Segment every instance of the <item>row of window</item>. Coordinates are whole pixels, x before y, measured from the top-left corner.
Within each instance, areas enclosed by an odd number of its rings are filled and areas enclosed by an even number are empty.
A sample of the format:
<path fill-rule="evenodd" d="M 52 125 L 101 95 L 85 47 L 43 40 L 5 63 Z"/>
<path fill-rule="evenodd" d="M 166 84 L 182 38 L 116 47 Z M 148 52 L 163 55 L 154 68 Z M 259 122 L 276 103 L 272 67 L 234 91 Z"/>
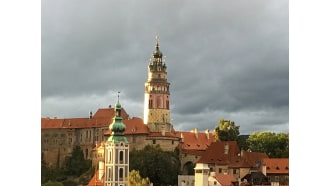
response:
<path fill-rule="evenodd" d="M 149 100 L 149 101 L 148 105 L 149 109 L 158 108 L 164 108 L 169 109 L 169 105 L 170 107 L 168 99 L 166 102 L 166 107 L 164 107 L 163 102 L 161 98 L 158 98 L 156 104 L 156 105 L 154 108 L 153 101 L 154 100 Z"/>
<path fill-rule="evenodd" d="M 45 138 L 52 137 L 59 137 L 63 138 L 67 136 L 66 135 L 65 133 L 58 134 L 60 133 L 54 133 L 52 134 L 46 133 L 43 135 Z M 71 132 L 66 134 L 69 136 L 72 136 L 72 133 Z"/>
<path fill-rule="evenodd" d="M 228 173 L 228 169 L 226 169 L 218 168 L 218 173 Z M 232 174 L 239 174 L 239 169 L 232 169 Z M 214 170 L 214 169 L 212 166 L 210 169 L 210 172 L 213 172 Z"/>
<path fill-rule="evenodd" d="M 152 142 L 154 144 L 156 144 L 156 139 L 153 139 Z M 174 140 L 171 141 L 172 145 L 174 145 Z"/>
<path fill-rule="evenodd" d="M 44 144 L 52 144 L 50 143 L 54 144 L 58 144 L 60 145 L 65 144 L 63 143 L 67 140 L 60 139 L 51 139 L 53 140 L 47 139 L 45 139 L 43 140 Z M 73 142 L 72 138 L 69 138 L 67 139 L 68 144 L 72 144 L 72 140 Z"/>
<path fill-rule="evenodd" d="M 119 152 L 119 163 L 122 164 L 124 163 L 124 152 L 125 151 L 121 150 Z M 106 160 L 109 164 L 112 160 L 112 158 L 111 151 L 109 151 L 109 155 L 108 158 L 110 159 Z"/>
<path fill-rule="evenodd" d="M 269 180 L 272 182 L 285 182 L 289 180 L 289 176 L 287 175 L 283 176 L 266 176 L 268 177 L 268 181 Z"/>

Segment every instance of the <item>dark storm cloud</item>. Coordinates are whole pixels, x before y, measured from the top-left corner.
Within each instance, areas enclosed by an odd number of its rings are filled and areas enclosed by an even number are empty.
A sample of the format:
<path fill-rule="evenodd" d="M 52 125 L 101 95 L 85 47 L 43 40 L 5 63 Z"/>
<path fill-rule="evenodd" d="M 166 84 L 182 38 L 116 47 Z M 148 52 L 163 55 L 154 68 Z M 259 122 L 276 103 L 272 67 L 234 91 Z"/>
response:
<path fill-rule="evenodd" d="M 246 133 L 256 130 L 271 130 L 288 132 L 289 69 L 288 54 L 288 1 L 135 1 L 130 2 L 106 1 L 47 1 L 42 1 L 42 61 L 41 65 L 42 95 L 42 116 L 83 117 L 90 112 L 114 103 L 116 99 L 116 92 L 120 91 L 122 104 L 132 116 L 143 117 L 143 91 L 144 83 L 147 79 L 147 65 L 155 44 L 154 36 L 159 32 L 160 38 L 160 49 L 166 57 L 165 61 L 168 66 L 168 80 L 171 84 L 171 99 L 173 124 L 176 130 L 189 130 L 195 127 L 202 129 L 213 129 L 219 118 L 233 120 Z"/>

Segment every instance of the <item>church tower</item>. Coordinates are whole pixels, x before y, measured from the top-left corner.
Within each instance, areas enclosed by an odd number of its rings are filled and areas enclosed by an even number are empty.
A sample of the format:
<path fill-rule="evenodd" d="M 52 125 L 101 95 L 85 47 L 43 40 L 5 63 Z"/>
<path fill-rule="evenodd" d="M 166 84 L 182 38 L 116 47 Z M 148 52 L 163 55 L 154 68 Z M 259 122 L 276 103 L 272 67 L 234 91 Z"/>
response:
<path fill-rule="evenodd" d="M 170 94 L 169 90 L 170 84 L 167 80 L 167 70 L 166 72 L 167 67 L 163 59 L 163 55 L 160 49 L 158 40 L 158 36 L 156 36 L 156 43 L 155 50 L 152 54 L 152 58 L 150 60 L 148 67 L 148 79 L 145 84 L 144 97 L 145 95 L 144 102 L 144 122 L 148 127 L 151 132 L 170 132 L 172 127 L 171 123 L 170 110 Z"/>
<path fill-rule="evenodd" d="M 123 124 L 121 114 L 121 106 L 119 102 L 119 94 L 118 96 L 118 100 L 115 106 L 115 112 L 116 114 L 111 125 L 110 124 L 109 128 L 112 132 L 108 139 L 105 143 L 105 148 L 104 155 L 105 159 L 104 168 L 105 173 L 104 186 L 128 186 L 129 166 L 129 146 L 127 138 L 123 134 L 126 128 L 125 124 Z"/>

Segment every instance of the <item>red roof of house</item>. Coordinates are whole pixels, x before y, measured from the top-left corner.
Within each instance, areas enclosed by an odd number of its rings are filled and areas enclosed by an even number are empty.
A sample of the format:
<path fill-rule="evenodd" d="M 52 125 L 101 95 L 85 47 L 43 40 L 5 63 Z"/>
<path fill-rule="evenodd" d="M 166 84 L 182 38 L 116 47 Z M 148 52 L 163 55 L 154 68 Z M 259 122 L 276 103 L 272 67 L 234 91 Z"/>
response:
<path fill-rule="evenodd" d="M 88 186 L 104 186 L 104 182 L 103 179 L 99 180 L 98 179 L 99 170 L 97 170 L 94 175 L 91 179 L 88 184 Z"/>
<path fill-rule="evenodd" d="M 212 142 L 209 148 L 207 148 L 205 152 L 199 160 L 198 163 L 216 164 L 219 165 L 227 165 L 230 167 L 234 168 L 247 167 L 252 168 L 250 167 L 258 168 L 261 164 L 262 159 L 267 158 L 268 158 L 267 154 L 263 153 L 254 152 L 240 151 L 239 147 L 236 141 L 222 141 L 218 142 Z M 225 146 L 228 145 L 228 152 L 229 153 L 225 154 Z"/>
<path fill-rule="evenodd" d="M 221 174 L 217 173 L 216 176 L 216 180 L 223 186 L 231 186 L 233 185 L 232 182 L 237 182 L 237 181 L 234 175 L 232 174 Z"/>
<path fill-rule="evenodd" d="M 182 140 L 184 144 L 184 146 L 181 146 L 181 149 L 188 150 L 203 150 L 207 149 L 210 144 L 215 141 L 215 139 L 212 133 L 198 132 L 193 132 L 195 131 L 188 132 L 178 131 L 177 133 L 176 131 L 176 136 L 182 138 Z"/>
<path fill-rule="evenodd" d="M 219 142 L 212 142 L 198 162 L 199 163 L 205 163 L 209 164 L 210 163 L 223 165 L 227 165 L 236 160 L 236 158 L 240 152 L 240 150 L 238 146 L 236 141 L 221 141 Z M 225 148 L 227 144 L 228 146 L 228 152 L 229 153 L 225 154 Z"/>
<path fill-rule="evenodd" d="M 144 123 L 143 119 L 137 117 L 133 117 L 132 119 L 123 120 L 123 122 L 126 126 L 126 130 L 125 130 L 124 134 L 148 134 L 149 132 L 149 128 Z"/>
<path fill-rule="evenodd" d="M 266 166 L 266 170 L 267 174 L 288 174 L 289 172 L 289 159 L 287 158 L 264 158 L 262 161 L 262 165 L 265 166 Z"/>
<path fill-rule="evenodd" d="M 115 115 L 115 113 L 114 108 L 100 108 L 102 109 L 98 109 L 98 110 L 91 119 L 87 118 L 60 118 L 62 119 L 56 118 L 41 118 L 41 128 L 43 129 L 58 128 L 79 128 L 100 127 L 105 127 L 110 125 Z M 128 119 L 128 115 L 124 109 L 122 107 L 121 113 L 123 120 Z"/>
<path fill-rule="evenodd" d="M 145 125 L 142 119 L 137 117 L 132 117 L 134 118 L 130 119 L 123 120 L 124 125 L 125 123 L 126 128 L 124 132 L 124 134 L 147 134 L 149 133 L 149 129 L 148 129 L 147 125 Z M 111 134 L 111 130 L 109 129 L 104 132 L 104 135 L 109 135 Z M 109 126 L 111 124 L 110 122 Z"/>
<path fill-rule="evenodd" d="M 255 152 L 243 151 L 243 155 L 242 156 L 245 160 L 250 166 L 251 167 L 257 167 L 255 168 L 261 167 L 262 159 L 268 158 L 268 155 L 265 153 Z"/>
<path fill-rule="evenodd" d="M 110 108 L 110 107 L 108 108 L 102 108 L 98 109 L 96 113 L 94 114 L 93 118 L 107 118 L 114 119 L 112 118 L 116 115 L 115 114 L 114 108 Z M 121 117 L 124 119 L 128 119 L 129 117 L 129 116 L 126 112 L 124 108 L 121 108 Z"/>

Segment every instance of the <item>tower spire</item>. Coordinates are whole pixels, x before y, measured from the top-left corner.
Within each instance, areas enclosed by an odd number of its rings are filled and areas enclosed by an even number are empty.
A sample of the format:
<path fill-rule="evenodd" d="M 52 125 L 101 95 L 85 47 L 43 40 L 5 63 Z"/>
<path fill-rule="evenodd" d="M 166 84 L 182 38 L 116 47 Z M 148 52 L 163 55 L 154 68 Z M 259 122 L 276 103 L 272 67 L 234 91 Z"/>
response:
<path fill-rule="evenodd" d="M 159 49 L 159 37 L 158 32 L 155 37 L 156 41 L 156 49 Z"/>
<path fill-rule="evenodd" d="M 158 132 L 163 131 L 170 132 L 172 127 L 171 123 L 170 114 L 170 95 L 169 88 L 170 84 L 167 80 L 167 68 L 166 64 L 162 60 L 163 55 L 159 48 L 159 38 L 158 33 L 155 38 L 156 40 L 156 45 L 155 50 L 152 54 L 152 58 L 149 63 L 148 68 L 148 79 L 145 85 L 145 90 L 144 113 L 144 121 L 148 126 L 149 130 L 153 132 Z"/>
<path fill-rule="evenodd" d="M 108 127 L 112 132 L 110 136 L 105 143 L 104 152 L 104 168 L 105 172 L 104 185 L 119 185 L 126 186 L 128 185 L 129 167 L 129 143 L 127 139 L 124 134 L 126 127 L 122 120 L 121 113 L 122 108 L 119 102 L 119 96 L 120 92 L 118 92 L 117 98 L 118 96 L 117 102 L 115 106 L 115 115 L 112 124 Z"/>
<path fill-rule="evenodd" d="M 122 108 L 120 103 L 119 102 L 119 93 L 121 92 L 118 92 L 118 99 L 116 104 L 115 105 L 115 113 L 116 113 L 112 123 L 109 127 L 109 128 L 112 132 L 110 137 L 108 139 L 109 142 L 113 142 L 116 143 L 122 141 L 126 143 L 128 143 L 127 139 L 126 138 L 123 133 L 125 131 L 126 127 L 124 123 L 122 121 L 121 110 Z"/>

